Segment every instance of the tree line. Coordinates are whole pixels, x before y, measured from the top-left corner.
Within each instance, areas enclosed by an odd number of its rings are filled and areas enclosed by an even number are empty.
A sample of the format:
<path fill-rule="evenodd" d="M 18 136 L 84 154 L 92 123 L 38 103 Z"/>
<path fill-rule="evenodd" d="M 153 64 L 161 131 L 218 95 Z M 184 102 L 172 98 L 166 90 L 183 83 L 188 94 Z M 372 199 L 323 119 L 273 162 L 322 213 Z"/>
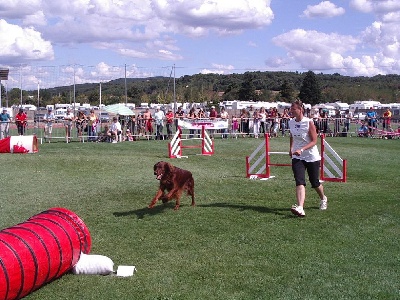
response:
<path fill-rule="evenodd" d="M 312 71 L 302 73 L 298 72 L 265 72 L 257 71 L 238 74 L 221 75 L 217 74 L 204 74 L 186 75 L 175 79 L 175 89 L 173 78 L 163 77 L 137 78 L 123 78 L 101 83 L 101 102 L 106 105 L 117 103 L 134 103 L 139 106 L 143 103 L 170 103 L 174 101 L 174 95 L 177 102 L 201 103 L 216 104 L 222 101 L 236 100 L 247 101 L 262 101 L 271 102 L 282 101 L 287 102 L 299 97 L 304 103 L 315 104 L 339 101 L 350 103 L 360 100 L 375 100 L 384 103 L 394 103 L 399 102 L 400 94 L 400 75 L 379 75 L 372 77 L 354 77 L 337 74 L 317 74 Z M 7 97 L 9 105 L 17 105 L 21 103 L 21 94 L 24 104 L 32 104 L 42 106 L 59 103 L 74 103 L 73 86 L 63 86 L 39 90 L 39 100 L 37 91 L 22 91 L 18 88 L 12 88 L 6 95 L 3 85 L 1 89 L 3 99 Z M 75 102 L 99 105 L 100 92 L 99 83 L 75 84 Z"/>

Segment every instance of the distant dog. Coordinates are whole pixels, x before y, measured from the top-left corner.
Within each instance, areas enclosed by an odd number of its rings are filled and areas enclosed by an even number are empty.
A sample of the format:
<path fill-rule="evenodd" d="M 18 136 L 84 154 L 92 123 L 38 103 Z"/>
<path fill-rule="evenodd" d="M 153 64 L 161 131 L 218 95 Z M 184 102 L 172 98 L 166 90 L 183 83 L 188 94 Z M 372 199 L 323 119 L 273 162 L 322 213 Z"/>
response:
<path fill-rule="evenodd" d="M 174 166 L 167 162 L 160 161 L 154 165 L 154 175 L 156 175 L 156 179 L 160 181 L 159 188 L 155 196 L 152 201 L 148 207 L 153 208 L 158 200 L 162 200 L 163 204 L 167 202 L 174 198 L 176 199 L 175 210 L 179 209 L 180 203 L 180 199 L 184 191 L 187 191 L 187 193 L 192 199 L 191 205 L 194 206 L 195 205 L 194 194 L 194 180 L 191 172 Z M 167 193 L 164 193 L 166 189 Z"/>

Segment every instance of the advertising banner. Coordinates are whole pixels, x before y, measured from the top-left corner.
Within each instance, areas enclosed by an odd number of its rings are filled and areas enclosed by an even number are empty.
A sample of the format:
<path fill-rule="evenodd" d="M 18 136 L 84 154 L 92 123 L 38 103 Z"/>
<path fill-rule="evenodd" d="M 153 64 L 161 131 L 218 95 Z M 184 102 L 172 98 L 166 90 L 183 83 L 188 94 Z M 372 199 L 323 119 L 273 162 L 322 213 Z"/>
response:
<path fill-rule="evenodd" d="M 227 129 L 228 127 L 228 120 L 218 119 L 213 119 L 215 120 L 209 119 L 179 119 L 178 122 L 178 126 L 179 126 L 183 129 L 192 129 L 201 130 L 202 126 L 204 126 L 206 130 L 207 129 Z"/>

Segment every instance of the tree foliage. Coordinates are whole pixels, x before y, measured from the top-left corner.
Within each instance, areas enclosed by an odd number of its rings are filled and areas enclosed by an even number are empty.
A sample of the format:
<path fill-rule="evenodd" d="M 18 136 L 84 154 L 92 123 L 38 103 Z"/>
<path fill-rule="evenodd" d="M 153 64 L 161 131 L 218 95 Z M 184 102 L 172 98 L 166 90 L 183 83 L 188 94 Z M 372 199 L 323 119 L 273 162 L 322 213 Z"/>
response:
<path fill-rule="evenodd" d="M 244 101 L 256 101 L 256 91 L 255 93 L 256 88 L 253 81 L 257 78 L 255 74 L 250 72 L 245 72 L 244 75 L 242 83 L 238 92 L 238 94 L 239 100 Z"/>
<path fill-rule="evenodd" d="M 280 89 L 280 91 L 279 93 L 281 98 L 285 101 L 289 101 L 293 99 L 295 96 L 295 92 L 296 94 L 294 87 L 292 83 L 285 79 Z"/>
<path fill-rule="evenodd" d="M 399 102 L 400 96 L 400 75 L 380 75 L 372 77 L 356 77 L 344 76 L 337 74 L 316 74 L 311 71 L 305 73 L 293 72 L 262 72 L 258 71 L 241 74 L 204 74 L 186 75 L 175 79 L 176 102 L 184 102 L 217 103 L 224 100 L 277 101 L 288 101 L 298 96 L 306 103 L 312 104 L 339 101 L 350 103 L 359 100 L 367 100 L 371 99 L 386 103 Z M 164 103 L 173 102 L 173 78 L 165 77 L 152 77 L 150 78 L 127 78 L 125 91 L 125 79 L 122 78 L 102 83 L 102 103 L 107 105 L 120 102 L 125 103 L 125 92 L 128 97 L 127 101 L 139 105 L 143 103 Z M 73 85 L 40 90 L 40 106 L 55 103 L 69 103 L 73 101 Z M 89 83 L 76 85 L 76 102 L 98 104 L 99 100 L 99 83 Z M 20 90 L 16 88 L 7 92 L 10 105 L 20 103 Z M 37 104 L 37 91 L 23 91 L 23 102 L 26 103 L 33 98 Z"/>
<path fill-rule="evenodd" d="M 314 72 L 310 71 L 308 71 L 305 76 L 303 80 L 302 85 L 300 89 L 299 98 L 303 103 L 308 103 L 312 105 L 316 104 L 321 103 L 321 89 L 316 76 Z"/>

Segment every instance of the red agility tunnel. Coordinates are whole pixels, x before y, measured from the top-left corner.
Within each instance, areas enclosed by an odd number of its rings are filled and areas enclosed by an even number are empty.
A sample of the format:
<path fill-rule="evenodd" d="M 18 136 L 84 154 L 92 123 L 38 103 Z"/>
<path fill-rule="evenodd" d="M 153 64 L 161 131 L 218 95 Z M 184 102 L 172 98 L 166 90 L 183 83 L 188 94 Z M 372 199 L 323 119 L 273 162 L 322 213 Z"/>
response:
<path fill-rule="evenodd" d="M 13 136 L 5 138 L 0 140 L 0 153 L 37 153 L 38 151 L 38 143 L 37 138 L 34 134 L 30 136 Z"/>
<path fill-rule="evenodd" d="M 91 246 L 91 237 L 88 229 L 82 220 L 74 213 L 64 208 L 53 208 L 36 215 L 30 218 L 25 222 L 0 231 L 0 299 L 20 299 L 35 290 L 68 272 L 78 262 L 81 252 L 89 254 Z"/>

